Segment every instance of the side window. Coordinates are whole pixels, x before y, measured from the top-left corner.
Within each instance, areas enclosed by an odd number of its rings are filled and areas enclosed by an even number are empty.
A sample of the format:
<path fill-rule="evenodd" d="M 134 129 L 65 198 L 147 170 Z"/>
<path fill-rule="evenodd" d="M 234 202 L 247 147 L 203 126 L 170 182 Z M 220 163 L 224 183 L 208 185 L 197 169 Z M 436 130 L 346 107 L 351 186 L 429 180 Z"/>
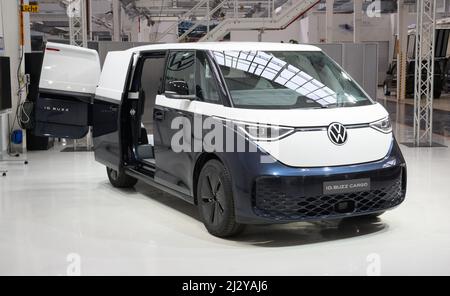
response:
<path fill-rule="evenodd" d="M 196 56 L 196 85 L 195 87 L 197 99 L 205 102 L 219 104 L 221 103 L 218 91 L 218 88 L 208 60 L 205 52 L 201 51 L 197 51 Z"/>
<path fill-rule="evenodd" d="M 195 95 L 195 51 L 177 51 L 175 52 L 171 52 L 168 59 L 167 66 L 165 82 L 165 92 L 173 92 L 179 95 Z"/>

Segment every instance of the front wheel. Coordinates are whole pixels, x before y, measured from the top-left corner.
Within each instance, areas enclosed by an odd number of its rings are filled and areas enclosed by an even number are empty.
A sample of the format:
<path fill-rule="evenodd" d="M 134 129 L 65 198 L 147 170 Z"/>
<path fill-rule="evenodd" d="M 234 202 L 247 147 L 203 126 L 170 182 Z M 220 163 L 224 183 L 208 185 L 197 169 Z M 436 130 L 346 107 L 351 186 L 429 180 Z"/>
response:
<path fill-rule="evenodd" d="M 127 175 L 125 173 L 123 170 L 117 171 L 111 168 L 107 168 L 107 174 L 110 182 L 114 187 L 119 188 L 130 188 L 134 186 L 137 182 L 138 181 L 137 179 Z"/>
<path fill-rule="evenodd" d="M 200 173 L 197 182 L 197 201 L 200 216 L 209 233 L 218 237 L 230 237 L 236 235 L 242 231 L 244 226 L 236 222 L 235 215 L 235 209 L 231 183 L 231 178 L 227 169 L 219 160 L 210 160 L 205 164 Z"/>

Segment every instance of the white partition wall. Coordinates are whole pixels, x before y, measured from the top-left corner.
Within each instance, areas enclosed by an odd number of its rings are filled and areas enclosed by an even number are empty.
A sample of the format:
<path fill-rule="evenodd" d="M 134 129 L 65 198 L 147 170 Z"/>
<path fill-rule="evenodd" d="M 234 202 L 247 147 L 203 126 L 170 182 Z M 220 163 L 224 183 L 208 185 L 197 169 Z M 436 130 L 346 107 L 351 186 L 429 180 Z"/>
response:
<path fill-rule="evenodd" d="M 358 44 L 348 43 L 343 43 L 339 44 L 314 44 L 319 47 L 343 67 L 364 89 L 373 99 L 376 99 L 378 80 L 378 44 L 374 43 L 362 43 Z"/>

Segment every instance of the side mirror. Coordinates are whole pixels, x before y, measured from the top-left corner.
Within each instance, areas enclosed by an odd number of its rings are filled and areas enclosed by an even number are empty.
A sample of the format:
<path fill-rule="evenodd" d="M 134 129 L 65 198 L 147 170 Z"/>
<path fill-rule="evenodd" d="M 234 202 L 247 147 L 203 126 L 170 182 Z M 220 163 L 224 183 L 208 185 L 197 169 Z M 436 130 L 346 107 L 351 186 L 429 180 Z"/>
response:
<path fill-rule="evenodd" d="M 172 92 L 176 93 L 180 95 L 189 95 L 189 87 L 186 81 L 169 81 L 166 88 L 166 91 Z"/>
<path fill-rule="evenodd" d="M 197 96 L 193 95 L 189 95 L 189 88 L 188 84 L 184 81 L 170 81 L 166 86 L 165 95 L 166 97 L 171 98 L 180 99 L 195 100 Z"/>

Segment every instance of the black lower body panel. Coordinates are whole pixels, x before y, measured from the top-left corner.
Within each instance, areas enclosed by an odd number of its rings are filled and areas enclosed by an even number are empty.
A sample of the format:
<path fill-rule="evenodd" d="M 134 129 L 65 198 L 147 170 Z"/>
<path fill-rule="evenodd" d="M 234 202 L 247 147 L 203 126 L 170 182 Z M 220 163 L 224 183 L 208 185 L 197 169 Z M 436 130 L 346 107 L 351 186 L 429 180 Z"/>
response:
<path fill-rule="evenodd" d="M 385 211 L 398 205 L 404 200 L 406 189 L 402 187 L 403 168 L 399 166 L 394 168 L 382 169 L 374 171 L 351 174 L 324 176 L 294 177 L 261 177 L 256 180 L 252 202 L 253 208 L 256 215 L 264 218 L 287 221 L 292 220 L 308 220 L 338 218 L 353 215 L 360 215 Z M 323 182 L 359 179 L 370 179 L 371 189 L 363 191 L 334 194 L 323 194 Z"/>

